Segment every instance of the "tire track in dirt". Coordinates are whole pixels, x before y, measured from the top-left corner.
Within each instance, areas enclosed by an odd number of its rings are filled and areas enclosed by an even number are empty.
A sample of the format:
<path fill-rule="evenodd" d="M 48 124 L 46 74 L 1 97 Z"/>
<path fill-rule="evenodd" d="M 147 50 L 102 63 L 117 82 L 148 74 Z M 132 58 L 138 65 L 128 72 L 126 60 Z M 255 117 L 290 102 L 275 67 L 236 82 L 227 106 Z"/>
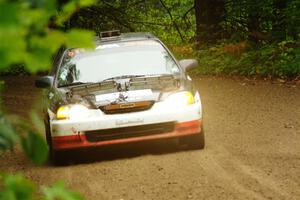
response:
<path fill-rule="evenodd" d="M 246 165 L 240 160 L 236 157 L 229 153 L 223 146 L 220 145 L 212 150 L 207 150 L 209 155 L 209 159 L 207 159 L 205 163 L 201 163 L 204 168 L 209 175 L 213 176 L 217 176 L 219 180 L 223 180 L 225 182 L 230 182 L 231 186 L 238 191 L 245 194 L 249 199 L 253 198 L 258 199 L 268 199 L 275 195 L 277 198 L 274 199 L 297 199 L 290 195 L 293 191 L 286 191 L 282 190 L 280 184 L 283 184 L 266 175 L 264 172 L 257 168 L 253 168 L 250 166 Z"/>

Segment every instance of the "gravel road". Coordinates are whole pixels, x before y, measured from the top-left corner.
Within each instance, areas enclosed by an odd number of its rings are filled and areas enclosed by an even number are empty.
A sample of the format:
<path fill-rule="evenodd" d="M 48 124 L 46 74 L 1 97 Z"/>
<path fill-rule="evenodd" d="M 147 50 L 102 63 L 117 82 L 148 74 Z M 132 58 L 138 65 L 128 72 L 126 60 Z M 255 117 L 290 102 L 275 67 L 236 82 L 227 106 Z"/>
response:
<path fill-rule="evenodd" d="M 202 150 L 188 150 L 182 147 L 178 148 L 175 141 L 162 141 L 157 143 L 134 144 L 123 146 L 118 146 L 85 152 L 74 152 L 72 157 L 79 157 L 83 153 L 85 160 L 79 159 L 71 165 L 55 167 L 49 164 L 42 166 L 36 166 L 30 163 L 18 148 L 13 152 L 8 152 L 0 156 L 0 171 L 13 172 L 21 172 L 38 183 L 43 185 L 52 183 L 58 180 L 64 180 L 67 186 L 80 192 L 89 200 L 110 199 L 114 200 L 175 199 L 274 199 L 300 199 L 300 86 L 274 84 L 268 81 L 252 81 L 241 79 L 231 79 L 207 77 L 195 78 L 195 82 L 201 93 L 204 109 L 204 126 L 206 133 L 206 148 Z M 30 109 L 39 94 L 38 90 L 33 88 L 33 79 L 29 77 L 5 77 L 7 88 L 3 95 L 7 110 L 27 118 Z"/>

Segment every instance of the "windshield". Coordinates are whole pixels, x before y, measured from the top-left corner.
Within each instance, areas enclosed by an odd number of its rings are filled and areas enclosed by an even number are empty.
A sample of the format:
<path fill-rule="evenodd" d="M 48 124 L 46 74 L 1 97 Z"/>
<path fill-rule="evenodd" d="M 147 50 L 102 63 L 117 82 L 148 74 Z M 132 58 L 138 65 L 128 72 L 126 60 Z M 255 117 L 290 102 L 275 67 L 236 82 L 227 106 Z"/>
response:
<path fill-rule="evenodd" d="M 125 42 L 98 46 L 95 51 L 89 52 L 81 52 L 77 49 L 68 51 L 64 58 L 58 74 L 58 87 L 70 85 L 76 83 L 84 83 L 99 82 L 114 77 L 144 75 L 176 74 L 181 72 L 171 56 L 161 44 L 155 41 L 133 41 L 129 42 Z"/>

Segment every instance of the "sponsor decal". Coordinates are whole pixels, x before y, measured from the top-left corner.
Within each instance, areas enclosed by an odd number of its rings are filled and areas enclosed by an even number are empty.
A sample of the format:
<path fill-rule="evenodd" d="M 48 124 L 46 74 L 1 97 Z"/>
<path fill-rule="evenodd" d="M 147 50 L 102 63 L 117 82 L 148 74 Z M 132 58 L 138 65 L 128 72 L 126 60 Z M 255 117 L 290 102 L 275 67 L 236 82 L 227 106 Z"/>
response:
<path fill-rule="evenodd" d="M 128 119 L 116 120 L 115 124 L 118 126 L 132 124 L 136 124 L 143 123 L 144 121 L 144 119 L 142 118 L 136 118 L 134 119 Z"/>

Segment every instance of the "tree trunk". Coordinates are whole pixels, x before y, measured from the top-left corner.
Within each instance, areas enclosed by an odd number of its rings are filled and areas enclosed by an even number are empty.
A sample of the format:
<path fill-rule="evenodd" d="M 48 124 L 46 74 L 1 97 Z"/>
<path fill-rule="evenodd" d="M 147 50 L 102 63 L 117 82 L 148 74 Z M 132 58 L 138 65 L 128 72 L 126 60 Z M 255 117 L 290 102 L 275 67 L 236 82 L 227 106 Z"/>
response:
<path fill-rule="evenodd" d="M 248 39 L 253 42 L 258 43 L 262 40 L 264 40 L 261 37 L 262 32 L 260 28 L 260 16 L 256 10 L 255 11 L 251 11 L 248 16 L 248 20 L 247 24 L 248 30 Z"/>
<path fill-rule="evenodd" d="M 285 14 L 285 10 L 287 6 L 287 0 L 274 0 L 273 5 L 274 3 L 273 13 L 274 11 L 274 16 L 272 26 L 272 36 L 273 40 L 279 40 L 277 41 L 285 40 L 286 38 L 286 27 Z"/>
<path fill-rule="evenodd" d="M 217 40 L 222 38 L 222 34 L 224 31 L 221 25 L 222 20 L 223 21 L 225 14 L 225 1 L 223 0 L 194 0 L 195 13 L 196 21 L 196 40 L 201 43 L 203 42 L 206 43 L 216 42 Z"/>

